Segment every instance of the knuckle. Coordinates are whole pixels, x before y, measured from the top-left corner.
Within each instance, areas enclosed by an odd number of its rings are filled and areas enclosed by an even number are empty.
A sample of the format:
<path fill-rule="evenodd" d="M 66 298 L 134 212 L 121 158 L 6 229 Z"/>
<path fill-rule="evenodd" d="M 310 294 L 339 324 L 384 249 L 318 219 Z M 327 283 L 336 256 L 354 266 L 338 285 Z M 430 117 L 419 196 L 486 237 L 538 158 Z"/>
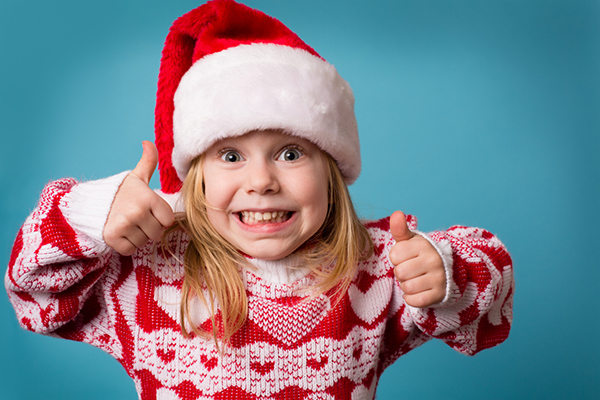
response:
<path fill-rule="evenodd" d="M 410 302 L 406 301 L 409 305 L 417 308 L 421 308 L 425 307 L 429 305 L 424 295 L 414 295 L 410 297 Z"/>
<path fill-rule="evenodd" d="M 399 281 L 403 281 L 404 279 L 403 268 L 399 265 L 398 265 L 394 267 L 394 274 L 397 280 Z"/>
<path fill-rule="evenodd" d="M 413 244 L 412 239 L 407 241 L 397 242 L 394 246 L 394 247 L 398 253 L 409 251 L 408 250 L 415 244 Z"/>
<path fill-rule="evenodd" d="M 116 245 L 112 248 L 118 253 L 125 256 L 129 256 L 133 254 L 135 252 L 136 248 L 135 246 L 126 240 L 122 240 L 115 244 Z"/>
<path fill-rule="evenodd" d="M 138 221 L 144 219 L 144 218 L 146 214 L 146 209 L 138 204 L 136 204 L 136 206 L 131 208 L 128 213 L 129 220 L 134 221 Z"/>
<path fill-rule="evenodd" d="M 175 221 L 174 213 L 172 211 L 169 205 L 169 211 L 168 209 L 166 215 L 164 218 L 164 226 L 171 226 Z"/>
<path fill-rule="evenodd" d="M 128 237 L 129 242 L 136 248 L 138 248 L 142 247 L 147 243 L 149 239 L 147 235 L 141 230 L 138 230 Z"/>
<path fill-rule="evenodd" d="M 118 240 L 118 236 L 113 225 L 106 225 L 106 226 L 103 233 L 104 239 L 107 244 L 110 245 Z"/>
<path fill-rule="evenodd" d="M 410 281 L 406 281 L 401 284 L 401 287 L 404 292 L 405 293 L 409 294 L 413 294 L 414 292 L 414 284 L 413 282 L 409 280 Z"/>
<path fill-rule="evenodd" d="M 398 261 L 397 255 L 396 246 L 393 246 L 388 255 L 388 257 L 391 263 L 396 266 L 399 264 Z"/>
<path fill-rule="evenodd" d="M 130 256 L 135 252 L 135 248 L 129 247 L 128 247 L 119 251 L 118 249 L 117 251 L 118 253 L 124 256 Z"/>
<path fill-rule="evenodd" d="M 419 305 L 415 296 L 409 295 L 405 295 L 404 298 L 406 304 L 413 307 L 418 307 Z"/>
<path fill-rule="evenodd" d="M 165 230 L 166 229 L 158 229 L 154 231 L 149 235 L 149 238 L 154 241 L 157 241 L 161 240 L 162 237 Z"/>

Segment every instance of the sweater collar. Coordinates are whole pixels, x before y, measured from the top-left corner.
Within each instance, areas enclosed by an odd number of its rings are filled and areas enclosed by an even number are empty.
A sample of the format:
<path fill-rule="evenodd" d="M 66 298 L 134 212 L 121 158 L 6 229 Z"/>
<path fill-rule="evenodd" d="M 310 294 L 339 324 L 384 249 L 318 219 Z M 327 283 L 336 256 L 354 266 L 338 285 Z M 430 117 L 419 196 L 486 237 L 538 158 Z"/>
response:
<path fill-rule="evenodd" d="M 292 254 L 282 259 L 271 261 L 254 258 L 245 256 L 250 265 L 249 272 L 261 279 L 272 284 L 281 284 L 290 285 L 302 279 L 308 275 L 310 270 L 303 262 L 303 258 L 297 254 Z"/>

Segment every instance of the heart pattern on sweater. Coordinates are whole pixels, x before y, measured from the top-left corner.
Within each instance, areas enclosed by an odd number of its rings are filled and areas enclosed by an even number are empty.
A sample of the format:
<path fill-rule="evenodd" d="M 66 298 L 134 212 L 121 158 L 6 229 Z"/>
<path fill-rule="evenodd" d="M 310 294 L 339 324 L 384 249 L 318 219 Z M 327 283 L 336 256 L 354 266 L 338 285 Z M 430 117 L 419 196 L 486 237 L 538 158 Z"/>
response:
<path fill-rule="evenodd" d="M 255 371 L 262 375 L 265 375 L 274 370 L 275 364 L 274 362 L 268 362 L 264 361 L 266 362 L 251 362 L 250 364 L 250 368 Z"/>
<path fill-rule="evenodd" d="M 181 292 L 177 287 L 167 285 L 156 286 L 154 296 L 157 303 L 175 322 L 179 323 Z M 211 316 L 208 310 L 196 296 L 190 300 L 190 305 L 192 322 L 197 326 L 199 326 L 208 320 Z M 186 320 L 186 329 L 191 329 L 191 328 Z"/>
<path fill-rule="evenodd" d="M 214 357 L 209 358 L 208 356 L 204 354 L 200 356 L 200 360 L 209 372 L 210 371 L 218 364 L 218 358 Z"/>
<path fill-rule="evenodd" d="M 291 345 L 301 339 L 315 327 L 325 316 L 330 308 L 330 302 L 328 296 L 322 295 L 308 302 L 302 302 L 292 305 L 284 305 L 271 300 L 254 296 L 249 298 L 249 319 L 262 328 L 263 330 L 287 345 Z"/>
<path fill-rule="evenodd" d="M 360 319 L 369 324 L 373 323 L 380 315 L 387 306 L 391 291 L 393 287 L 393 278 L 384 278 L 374 282 L 366 292 L 362 292 L 356 285 L 351 285 L 348 290 L 348 293 L 353 311 Z"/>
<path fill-rule="evenodd" d="M 175 360 L 176 353 L 175 349 L 167 350 L 161 348 L 157 348 L 157 354 L 162 361 L 166 364 L 170 363 L 174 358 Z"/>

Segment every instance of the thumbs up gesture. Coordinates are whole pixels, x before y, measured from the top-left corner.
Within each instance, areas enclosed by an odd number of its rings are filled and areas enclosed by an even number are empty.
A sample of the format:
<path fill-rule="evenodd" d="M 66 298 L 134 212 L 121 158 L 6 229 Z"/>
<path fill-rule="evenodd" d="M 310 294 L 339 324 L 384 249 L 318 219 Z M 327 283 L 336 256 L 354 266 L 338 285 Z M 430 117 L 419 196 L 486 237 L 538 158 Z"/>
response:
<path fill-rule="evenodd" d="M 405 215 L 399 211 L 395 211 L 390 218 L 390 227 L 392 235 L 396 242 L 392 247 L 389 254 L 390 261 L 395 265 L 394 272 L 403 292 L 406 303 L 411 306 L 421 308 L 430 306 L 439 303 L 444 299 L 446 290 L 446 280 L 445 271 L 442 259 L 436 250 L 425 238 L 410 231 L 407 224 Z"/>
<path fill-rule="evenodd" d="M 149 187 L 149 183 L 158 163 L 158 153 L 154 144 L 148 141 L 143 141 L 143 155 L 134 170 L 127 176 L 121 185 L 115 197 L 104 228 L 103 234 L 106 244 L 122 255 L 132 255 L 136 249 L 143 246 L 150 240 L 159 240 L 164 232 L 174 221 L 174 214 L 169 204 Z"/>

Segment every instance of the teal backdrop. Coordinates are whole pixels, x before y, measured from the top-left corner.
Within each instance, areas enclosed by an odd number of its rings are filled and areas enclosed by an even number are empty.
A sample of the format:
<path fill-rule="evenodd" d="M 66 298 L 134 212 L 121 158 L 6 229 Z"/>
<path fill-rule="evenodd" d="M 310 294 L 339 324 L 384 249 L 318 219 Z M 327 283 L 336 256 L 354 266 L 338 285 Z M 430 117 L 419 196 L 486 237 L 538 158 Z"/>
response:
<path fill-rule="evenodd" d="M 431 342 L 401 358 L 382 375 L 378 399 L 600 399 L 599 293 L 600 193 L 600 2 L 581 0 L 480 0 L 301 1 L 249 0 L 245 3 L 280 19 L 336 67 L 354 89 L 363 159 L 363 174 L 350 189 L 362 216 L 369 218 L 383 217 L 398 209 L 417 215 L 422 231 L 462 224 L 484 227 L 496 233 L 508 247 L 514 259 L 517 285 L 512 332 L 506 343 L 470 358 L 456 353 L 442 343 Z M 0 190 L 0 260 L 6 266 L 17 229 L 35 205 L 44 183 L 59 178 L 97 179 L 134 167 L 141 153 L 141 140 L 153 139 L 153 111 L 160 54 L 167 30 L 175 18 L 200 4 L 195 0 L 54 0 L 0 0 Z M 8 400 L 51 399 L 136 399 L 133 383 L 116 360 L 91 346 L 50 338 L 21 330 L 5 293 L 0 296 L 0 398 Z"/>

